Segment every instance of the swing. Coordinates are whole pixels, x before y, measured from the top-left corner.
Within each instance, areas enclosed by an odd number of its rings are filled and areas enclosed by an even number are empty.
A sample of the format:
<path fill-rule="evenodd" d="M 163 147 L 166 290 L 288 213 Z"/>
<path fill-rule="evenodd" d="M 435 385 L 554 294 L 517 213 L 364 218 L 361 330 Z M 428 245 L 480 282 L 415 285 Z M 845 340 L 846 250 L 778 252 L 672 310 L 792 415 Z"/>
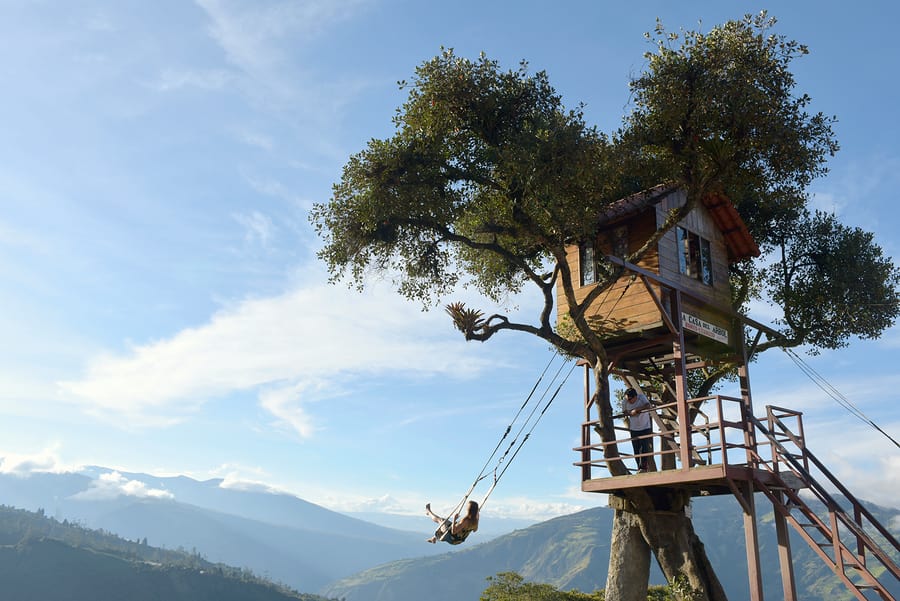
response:
<path fill-rule="evenodd" d="M 508 426 L 469 489 L 447 518 L 442 518 L 431 511 L 430 504 L 426 504 L 426 514 L 439 524 L 433 537 L 426 540 L 430 542 L 446 542 L 452 545 L 458 545 L 465 541 L 469 534 L 477 529 L 479 514 L 502 477 L 525 443 L 577 365 L 574 361 L 569 370 L 535 419 L 535 413 L 540 405 L 540 401 L 534 404 L 530 412 L 506 450 L 499 458 L 492 471 L 488 473 L 488 467 L 525 408 L 531 401 L 534 394 L 558 353 L 554 353 L 550 360 L 531 391 Z M 479 483 L 493 474 L 492 484 L 485 494 L 480 504 L 475 501 L 468 500 Z M 565 360 L 557 370 L 547 389 L 541 396 L 541 401 L 545 398 L 550 388 L 559 377 L 565 364 Z M 457 521 L 459 513 L 468 502 L 475 506 L 463 520 Z M 459 533 L 453 532 L 454 528 L 463 523 L 463 531 Z M 474 528 L 469 528 L 472 524 L 474 513 Z M 519 442 L 519 437 L 524 432 L 524 436 Z M 531 423 L 527 432 L 524 431 Z"/>
<path fill-rule="evenodd" d="M 454 525 L 458 525 L 455 519 L 479 483 L 490 475 L 486 471 L 497 452 L 530 401 L 553 362 L 559 355 L 559 349 L 556 349 L 531 391 L 508 426 L 468 491 L 447 518 L 441 518 L 432 513 L 429 502 L 426 506 L 426 514 L 440 524 L 432 537 L 426 540 L 430 542 L 442 541 L 454 545 L 464 542 L 470 533 L 477 530 L 478 513 L 476 513 L 475 528 L 457 536 L 452 532 Z M 540 400 L 533 407 L 510 444 L 493 469 L 493 481 L 480 504 L 474 502 L 479 513 L 501 478 L 530 436 L 532 432 L 577 366 L 577 362 L 573 362 L 571 367 L 532 424 L 531 421 L 540 403 L 546 396 L 555 381 L 559 378 L 566 361 L 564 360 L 541 396 Z M 614 310 L 634 281 L 633 276 L 626 284 L 610 310 L 609 315 Z M 518 439 L 530 422 L 531 426 L 517 445 Z M 607 299 L 613 288 L 609 288 L 605 294 Z M 504 466 L 504 462 L 512 450 L 512 455 Z M 581 307 L 582 312 L 587 307 Z"/>

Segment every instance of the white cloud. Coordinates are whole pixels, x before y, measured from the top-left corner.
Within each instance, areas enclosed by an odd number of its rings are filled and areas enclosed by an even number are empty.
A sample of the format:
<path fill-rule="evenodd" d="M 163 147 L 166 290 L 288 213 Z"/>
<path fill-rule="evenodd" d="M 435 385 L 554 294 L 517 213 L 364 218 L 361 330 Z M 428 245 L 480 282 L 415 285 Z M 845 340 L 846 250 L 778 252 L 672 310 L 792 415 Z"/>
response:
<path fill-rule="evenodd" d="M 274 494 L 288 494 L 264 482 L 258 481 L 254 481 L 242 479 L 234 474 L 228 474 L 222 481 L 219 486 L 220 488 L 248 492 L 254 492 Z"/>
<path fill-rule="evenodd" d="M 288 135 L 294 148 L 297 143 L 312 146 L 317 154 L 327 157 L 329 161 L 346 161 L 347 152 L 334 138 L 334 132 L 340 125 L 343 111 L 349 103 L 372 85 L 383 86 L 388 82 L 371 73 L 335 75 L 333 68 L 320 72 L 325 63 L 317 58 L 311 59 L 307 54 L 315 39 L 342 21 L 354 18 L 369 0 L 303 0 L 257 2 L 250 0 L 195 0 L 209 18 L 209 36 L 222 49 L 226 61 L 232 66 L 235 86 L 255 105 L 259 105 L 267 114 L 280 116 L 277 129 L 270 132 L 268 137 L 276 139 Z M 261 134 L 243 140 L 249 143 L 263 142 L 268 136 Z M 297 159 L 295 150 L 289 160 Z"/>
<path fill-rule="evenodd" d="M 247 300 L 217 312 L 206 324 L 181 331 L 170 338 L 139 345 L 122 354 L 108 354 L 91 358 L 82 378 L 58 383 L 62 396 L 95 415 L 127 417 L 130 425 L 165 425 L 183 419 L 208 400 L 237 391 L 258 392 L 262 406 L 304 437 L 314 432 L 314 423 L 305 410 L 310 402 L 342 394 L 341 381 L 352 383 L 353 377 L 381 372 L 408 376 L 439 373 L 465 377 L 485 367 L 450 328 L 441 311 L 422 312 L 383 285 L 373 285 L 363 295 L 340 286 L 318 285 L 269 298 Z M 440 361 L 422 361 L 427 356 L 440 356 Z"/>
<path fill-rule="evenodd" d="M 240 141 L 252 147 L 267 151 L 273 150 L 275 144 L 270 136 L 257 132 L 246 130 L 248 131 L 243 131 L 238 134 Z"/>
<path fill-rule="evenodd" d="M 25 454 L 4 452 L 0 460 L 0 473 L 22 477 L 26 477 L 33 473 L 64 473 L 78 469 L 73 466 L 67 466 L 62 462 L 57 453 L 57 447 L 55 446 L 32 454 Z"/>
<path fill-rule="evenodd" d="M 900 456 L 895 445 L 885 437 L 850 417 L 826 422 L 804 420 L 808 450 L 827 467 L 856 498 L 889 507 L 899 508 L 897 493 L 900 488 Z M 900 431 L 900 423 L 880 423 L 883 429 L 889 433 Z M 824 476 L 814 473 L 813 476 L 829 489 L 833 488 Z"/>
<path fill-rule="evenodd" d="M 315 430 L 314 422 L 301 403 L 302 399 L 306 397 L 305 393 L 313 389 L 320 391 L 327 387 L 323 382 L 308 381 L 261 391 L 259 395 L 260 405 L 283 423 L 289 426 L 304 438 L 311 437 Z"/>
<path fill-rule="evenodd" d="M 312 201 L 305 200 L 296 194 L 291 188 L 276 180 L 252 175 L 242 169 L 242 176 L 249 186 L 255 191 L 261 194 L 286 201 L 292 205 L 304 209 L 304 212 L 310 208 Z"/>
<path fill-rule="evenodd" d="M 72 496 L 73 499 L 86 500 L 111 500 L 123 496 L 142 498 L 173 499 L 174 495 L 167 490 L 150 488 L 144 483 L 137 480 L 129 480 L 118 472 L 114 471 L 101 475 L 90 483 L 89 488 Z"/>

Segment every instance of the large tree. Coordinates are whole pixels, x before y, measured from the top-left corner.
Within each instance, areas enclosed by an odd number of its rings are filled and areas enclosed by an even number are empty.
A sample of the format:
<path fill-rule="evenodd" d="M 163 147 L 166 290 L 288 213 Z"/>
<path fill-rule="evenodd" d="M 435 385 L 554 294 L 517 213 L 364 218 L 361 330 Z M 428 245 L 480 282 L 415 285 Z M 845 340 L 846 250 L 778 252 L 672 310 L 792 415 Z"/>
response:
<path fill-rule="evenodd" d="M 326 243 L 320 253 L 335 281 L 348 276 L 351 284 L 362 287 L 372 272 L 391 275 L 400 294 L 432 306 L 461 285 L 471 286 L 494 301 L 531 289 L 543 299 L 542 309 L 531 322 L 515 321 L 501 312 L 489 315 L 455 302 L 447 309 L 467 339 L 485 341 L 507 329 L 541 337 L 566 354 L 584 359 L 593 369 L 602 440 L 615 441 L 604 338 L 583 317 L 621 273 L 615 265 L 601 261 L 600 283 L 581 303 L 575 299 L 576 282 L 566 260 L 567 247 L 595 236 L 594 223 L 610 204 L 628 194 L 665 182 L 686 192 L 687 199 L 628 261 L 634 263 L 709 193 L 724 193 L 733 201 L 765 253 L 763 261 L 737 263 L 732 270 L 737 310 L 760 295 L 783 307 L 783 334 L 758 348 L 807 344 L 834 349 L 854 336 L 876 337 L 898 314 L 898 271 L 868 235 L 808 209 L 808 184 L 826 171 L 825 160 L 837 150 L 830 117 L 808 113 L 809 97 L 797 94 L 789 63 L 807 50 L 797 43 L 770 32 L 775 22 L 762 13 L 701 32 L 668 33 L 657 24 L 645 71 L 631 82 L 633 107 L 620 129 L 608 135 L 585 123 L 582 108 L 566 109 L 544 72 L 530 73 L 525 63 L 510 71 L 483 56 L 471 61 L 448 50 L 419 66 L 410 82 L 401 82 L 409 97 L 393 118 L 397 132 L 388 139 L 370 141 L 367 148 L 350 158 L 329 202 L 315 205 L 310 219 Z M 676 500 L 655 497 L 640 487 L 626 494 L 634 511 L 615 524 L 620 535 L 652 550 L 669 582 L 684 582 L 701 600 L 726 598 L 687 516 L 654 510 Z M 608 599 L 646 599 L 646 577 L 643 584 L 620 578 L 607 591 Z M 571 332 L 561 333 L 555 327 L 554 292 L 559 284 L 567 300 Z M 697 385 L 707 390 L 730 372 L 727 365 Z M 824 320 L 853 313 L 836 327 Z M 611 462 L 611 471 L 624 470 L 620 462 Z"/>

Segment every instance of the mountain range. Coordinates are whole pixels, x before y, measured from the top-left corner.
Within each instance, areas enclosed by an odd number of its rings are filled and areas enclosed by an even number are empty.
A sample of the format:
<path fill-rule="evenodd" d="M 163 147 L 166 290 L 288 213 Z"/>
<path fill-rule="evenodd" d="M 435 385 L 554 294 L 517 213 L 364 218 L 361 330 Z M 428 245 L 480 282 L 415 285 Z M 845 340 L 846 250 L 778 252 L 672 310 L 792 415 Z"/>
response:
<path fill-rule="evenodd" d="M 152 546 L 200 552 L 209 561 L 247 568 L 300 591 L 313 592 L 338 579 L 385 562 L 436 553 L 438 549 L 424 543 L 422 534 L 387 528 L 331 511 L 288 494 L 222 487 L 222 480 L 197 481 L 183 476 L 162 478 L 91 467 L 79 473 L 34 473 L 26 477 L 0 473 L 0 503 L 30 510 L 42 509 L 55 518 L 78 522 L 90 528 L 102 529 L 130 539 L 146 538 Z"/>
<path fill-rule="evenodd" d="M 241 490 L 225 487 L 222 480 L 197 481 L 186 477 L 163 478 L 90 467 L 79 473 L 60 474 L 38 473 L 23 477 L 0 473 L 0 503 L 34 510 L 41 508 L 59 520 L 66 519 L 133 539 L 145 539 L 152 545 L 197 553 L 209 561 L 242 567 L 297 590 L 354 601 L 453 601 L 479 598 L 489 576 L 512 570 L 531 581 L 548 583 L 562 590 L 575 589 L 590 592 L 605 586 L 613 510 L 600 507 L 529 526 L 484 542 L 480 532 L 461 547 L 424 544 L 423 533 L 388 528 L 326 509 L 293 496 L 265 490 Z M 740 506 L 730 497 L 696 498 L 693 504 L 695 526 L 730 597 L 739 600 L 749 594 Z M 850 598 L 849 594 L 801 539 L 793 541 L 796 576 L 801 599 L 816 601 Z M 761 556 L 766 598 L 780 598 L 781 588 L 772 515 L 761 501 L 759 511 Z M 867 506 L 897 537 L 900 517 L 897 510 Z M 655 568 L 650 581 L 663 585 L 664 579 Z M 422 517 L 424 528 L 432 526 Z"/>

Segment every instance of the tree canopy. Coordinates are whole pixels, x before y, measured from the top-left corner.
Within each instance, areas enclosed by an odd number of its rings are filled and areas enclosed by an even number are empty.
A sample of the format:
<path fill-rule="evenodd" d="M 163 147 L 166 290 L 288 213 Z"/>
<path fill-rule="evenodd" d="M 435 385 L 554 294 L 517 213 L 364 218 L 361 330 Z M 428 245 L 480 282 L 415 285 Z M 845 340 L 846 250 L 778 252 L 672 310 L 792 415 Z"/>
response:
<path fill-rule="evenodd" d="M 526 582 L 522 576 L 514 572 L 503 572 L 488 578 L 489 585 L 481 594 L 480 601 L 604 601 L 605 595 L 603 590 L 596 591 L 591 594 L 584 593 L 577 590 L 561 591 L 549 584 Z M 648 589 L 647 601 L 670 601 L 675 599 L 672 587 L 664 586 L 653 586 Z"/>
<path fill-rule="evenodd" d="M 771 32 L 775 21 L 763 13 L 701 31 L 667 32 L 660 23 L 648 37 L 655 48 L 646 54 L 646 70 L 630 82 L 633 106 L 619 130 L 607 135 L 586 123 L 581 106 L 567 110 L 545 72 L 530 73 L 526 62 L 509 71 L 483 55 L 471 61 L 448 49 L 417 67 L 411 82 L 399 82 L 409 95 L 394 117 L 395 135 L 374 141 L 349 160 L 329 202 L 314 205 L 310 219 L 326 243 L 320 254 L 335 280 L 345 276 L 361 288 L 372 272 L 389 273 L 402 295 L 431 305 L 462 285 L 473 286 L 494 302 L 534 285 L 544 298 L 544 309 L 533 323 L 512 323 L 503 315 L 483 316 L 480 310 L 451 305 L 451 314 L 469 339 L 485 340 L 504 328 L 538 334 L 564 351 L 593 361 L 603 343 L 578 316 L 619 273 L 606 264 L 606 280 L 582 304 L 568 298 L 579 341 L 558 335 L 551 320 L 557 280 L 567 296 L 574 287 L 565 258 L 566 245 L 591 238 L 597 218 L 609 204 L 626 195 L 664 182 L 686 191 L 688 200 L 629 260 L 635 261 L 708 193 L 725 193 L 735 205 L 765 253 L 766 261 L 736 263 L 732 271 L 737 309 L 756 298 L 765 298 L 782 307 L 784 338 L 769 344 L 837 348 L 854 336 L 875 337 L 898 315 L 898 271 L 868 233 L 841 225 L 834 216 L 808 212 L 809 183 L 826 172 L 825 160 L 839 149 L 832 130 L 833 118 L 807 112 L 811 98 L 797 92 L 789 63 L 808 52 L 802 44 Z"/>

